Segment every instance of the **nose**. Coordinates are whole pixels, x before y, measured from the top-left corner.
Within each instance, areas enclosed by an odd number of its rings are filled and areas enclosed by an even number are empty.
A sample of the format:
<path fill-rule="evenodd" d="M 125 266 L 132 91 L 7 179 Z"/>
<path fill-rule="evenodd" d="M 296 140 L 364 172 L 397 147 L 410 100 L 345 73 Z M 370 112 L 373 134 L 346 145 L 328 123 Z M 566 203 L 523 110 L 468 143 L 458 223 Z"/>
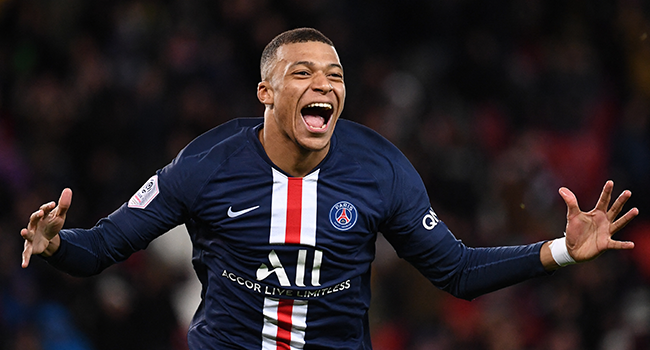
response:
<path fill-rule="evenodd" d="M 331 83 L 324 74 L 320 73 L 314 76 L 314 79 L 312 85 L 312 89 L 323 94 L 326 94 L 333 90 L 333 87 Z"/>

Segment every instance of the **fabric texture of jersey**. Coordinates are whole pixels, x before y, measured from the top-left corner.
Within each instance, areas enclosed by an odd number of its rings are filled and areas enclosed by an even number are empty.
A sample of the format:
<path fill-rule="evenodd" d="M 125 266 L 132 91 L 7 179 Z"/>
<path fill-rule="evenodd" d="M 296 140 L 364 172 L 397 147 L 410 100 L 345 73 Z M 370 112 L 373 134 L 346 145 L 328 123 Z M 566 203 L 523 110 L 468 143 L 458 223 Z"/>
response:
<path fill-rule="evenodd" d="M 371 349 L 368 322 L 371 263 L 374 259 L 376 234 L 381 231 L 401 257 L 406 259 L 434 284 L 458 297 L 468 299 L 546 273 L 539 259 L 540 243 L 524 246 L 489 248 L 469 248 L 455 238 L 430 206 L 428 196 L 420 177 L 402 153 L 384 138 L 367 128 L 346 120 L 338 120 L 328 156 L 308 175 L 302 178 L 290 177 L 270 161 L 257 137 L 263 121 L 260 117 L 234 120 L 213 129 L 194 140 L 167 166 L 157 172 L 130 201 L 89 230 L 69 229 L 61 230 L 61 246 L 55 255 L 47 259 L 50 264 L 73 275 L 92 275 L 144 248 L 155 238 L 181 223 L 186 225 L 193 243 L 193 265 L 202 285 L 202 300 L 188 333 L 190 349 Z"/>

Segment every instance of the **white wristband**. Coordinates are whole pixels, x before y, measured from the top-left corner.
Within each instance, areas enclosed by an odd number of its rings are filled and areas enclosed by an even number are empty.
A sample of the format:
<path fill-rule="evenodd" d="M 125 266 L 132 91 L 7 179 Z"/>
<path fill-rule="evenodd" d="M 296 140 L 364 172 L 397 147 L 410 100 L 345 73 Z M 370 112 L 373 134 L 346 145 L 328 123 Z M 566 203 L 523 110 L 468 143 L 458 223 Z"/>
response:
<path fill-rule="evenodd" d="M 569 265 L 577 263 L 570 255 L 567 248 L 566 243 L 566 238 L 562 237 L 554 240 L 550 243 L 549 247 L 553 258 L 558 265 L 562 267 Z"/>

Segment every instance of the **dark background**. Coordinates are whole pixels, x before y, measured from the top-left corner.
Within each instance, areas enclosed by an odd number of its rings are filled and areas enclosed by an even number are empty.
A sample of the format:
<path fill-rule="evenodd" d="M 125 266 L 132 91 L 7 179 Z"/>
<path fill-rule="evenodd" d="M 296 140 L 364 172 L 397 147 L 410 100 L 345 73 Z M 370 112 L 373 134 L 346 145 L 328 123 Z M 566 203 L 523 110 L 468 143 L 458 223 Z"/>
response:
<path fill-rule="evenodd" d="M 562 236 L 566 208 L 556 190 L 566 185 L 576 193 L 583 209 L 591 210 L 606 179 L 615 180 L 615 196 L 626 188 L 634 192 L 627 209 L 637 205 L 642 214 L 617 237 L 638 243 L 634 251 L 609 252 L 592 263 L 576 266 L 465 303 L 436 290 L 380 240 L 373 278 L 372 332 L 375 350 L 516 349 L 650 349 L 650 220 L 650 38 L 650 2 L 629 0 L 392 1 L 256 0 L 202 1 L 170 0 L 166 1 L 0 0 L 0 349 L 185 349 L 186 319 L 180 314 L 195 306 L 178 307 L 185 286 L 196 278 L 181 266 L 147 250 L 91 279 L 76 279 L 57 272 L 37 258 L 27 270 L 20 269 L 21 229 L 40 204 L 57 199 L 64 186 L 75 192 L 66 227 L 89 227 L 123 203 L 159 168 L 167 164 L 186 143 L 208 129 L 234 117 L 261 115 L 263 110 L 254 93 L 259 79 L 259 57 L 265 44 L 280 31 L 300 26 L 317 27 L 334 41 L 345 69 L 348 96 L 343 117 L 371 126 L 401 148 L 422 175 L 437 214 L 467 244 L 477 246 L 529 243 Z"/>

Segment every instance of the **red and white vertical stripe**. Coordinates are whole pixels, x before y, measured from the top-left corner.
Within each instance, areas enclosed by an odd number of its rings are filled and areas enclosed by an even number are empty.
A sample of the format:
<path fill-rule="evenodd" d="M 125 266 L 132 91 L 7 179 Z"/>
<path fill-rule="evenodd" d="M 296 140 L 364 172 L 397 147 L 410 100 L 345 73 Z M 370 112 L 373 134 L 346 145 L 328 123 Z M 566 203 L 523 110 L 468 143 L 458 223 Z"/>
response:
<path fill-rule="evenodd" d="M 262 332 L 263 336 L 262 347 L 263 350 L 286 350 L 303 349 L 305 342 L 304 338 L 305 334 L 308 302 L 307 300 L 265 298 L 264 305 L 264 323 Z"/>
<path fill-rule="evenodd" d="M 293 244 L 311 246 L 316 246 L 317 191 L 318 179 L 318 170 L 302 178 L 288 177 L 273 168 L 273 184 L 270 233 L 269 244 Z M 262 350 L 286 350 L 303 349 L 305 336 L 308 301 L 304 300 L 265 298 L 263 311 L 264 317 Z M 296 285 L 304 286 L 304 273 L 307 251 L 301 249 L 298 256 L 298 265 L 296 269 Z M 322 253 L 316 253 L 314 260 L 314 268 L 317 272 L 312 272 L 312 284 L 319 285 L 319 272 Z"/>
<path fill-rule="evenodd" d="M 270 237 L 269 244 L 297 244 L 315 246 L 316 242 L 317 189 L 319 169 L 303 178 L 288 177 L 273 168 L 273 185 L 271 219 Z"/>

